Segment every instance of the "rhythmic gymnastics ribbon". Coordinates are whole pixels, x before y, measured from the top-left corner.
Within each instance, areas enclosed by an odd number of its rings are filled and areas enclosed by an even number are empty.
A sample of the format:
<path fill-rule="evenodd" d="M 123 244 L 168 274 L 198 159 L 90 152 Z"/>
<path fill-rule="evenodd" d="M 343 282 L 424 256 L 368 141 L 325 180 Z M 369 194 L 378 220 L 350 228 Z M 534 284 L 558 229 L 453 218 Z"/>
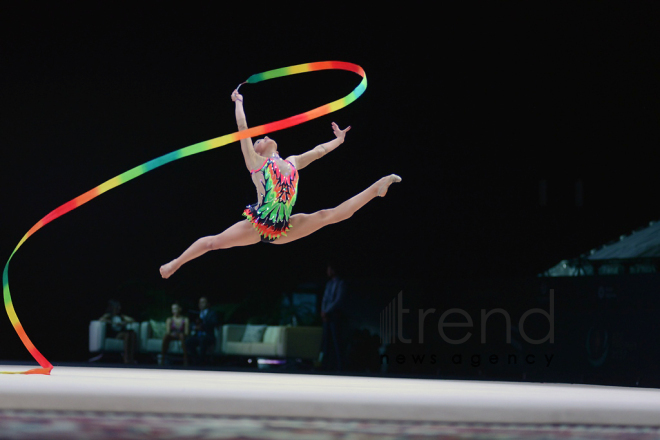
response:
<path fill-rule="evenodd" d="M 38 230 L 48 223 L 80 206 L 105 192 L 170 162 L 195 154 L 217 148 L 250 137 L 258 136 L 292 127 L 341 109 L 355 101 L 366 90 L 367 82 L 364 70 L 358 65 L 346 62 L 334 61 L 301 64 L 272 70 L 252 75 L 239 86 L 301 73 L 324 70 L 343 70 L 353 72 L 361 76 L 362 80 L 354 90 L 343 98 L 298 115 L 188 146 L 164 155 L 133 168 L 103 183 L 55 209 L 34 225 L 19 242 L 5 265 L 3 273 L 3 292 L 5 307 L 11 323 L 26 348 L 41 367 L 22 372 L 0 372 L 4 374 L 42 374 L 49 375 L 53 368 L 52 364 L 40 353 L 29 339 L 18 318 L 11 299 L 8 278 L 8 266 L 13 256 L 22 244 Z"/>

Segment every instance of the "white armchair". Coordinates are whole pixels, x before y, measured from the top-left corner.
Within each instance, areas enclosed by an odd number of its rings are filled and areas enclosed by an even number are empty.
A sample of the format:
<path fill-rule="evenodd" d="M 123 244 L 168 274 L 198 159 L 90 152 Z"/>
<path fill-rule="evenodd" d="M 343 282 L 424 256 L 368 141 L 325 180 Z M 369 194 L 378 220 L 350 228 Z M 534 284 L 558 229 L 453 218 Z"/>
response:
<path fill-rule="evenodd" d="M 91 353 L 106 352 L 124 352 L 124 341 L 120 339 L 106 337 L 106 323 L 98 320 L 94 320 L 90 322 L 89 329 L 89 350 Z M 133 322 L 127 325 L 127 329 L 135 331 L 136 335 L 139 334 L 140 323 Z M 137 343 L 136 352 L 140 347 L 140 343 L 138 339 Z"/>
<path fill-rule="evenodd" d="M 222 341 L 222 353 L 229 355 L 256 356 L 268 356 L 284 358 L 318 359 L 321 347 L 322 333 L 322 327 L 304 326 L 267 326 L 261 339 L 257 341 L 244 342 L 243 337 L 246 332 L 247 325 L 228 324 L 223 326 Z"/>

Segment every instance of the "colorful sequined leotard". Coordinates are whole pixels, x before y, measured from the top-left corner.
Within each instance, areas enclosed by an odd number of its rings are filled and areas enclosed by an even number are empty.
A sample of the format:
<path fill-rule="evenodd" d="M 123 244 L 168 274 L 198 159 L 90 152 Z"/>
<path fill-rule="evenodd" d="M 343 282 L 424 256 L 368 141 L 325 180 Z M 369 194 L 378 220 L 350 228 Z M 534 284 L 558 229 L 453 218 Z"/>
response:
<path fill-rule="evenodd" d="M 252 205 L 247 206 L 243 214 L 252 224 L 260 235 L 262 242 L 270 243 L 286 233 L 291 227 L 289 221 L 292 209 L 297 197 L 298 173 L 291 161 L 286 161 L 290 166 L 291 170 L 287 176 L 283 175 L 274 159 L 270 158 L 265 160 L 262 166 L 258 169 L 250 171 L 254 179 L 260 177 L 258 188 L 259 201 Z"/>

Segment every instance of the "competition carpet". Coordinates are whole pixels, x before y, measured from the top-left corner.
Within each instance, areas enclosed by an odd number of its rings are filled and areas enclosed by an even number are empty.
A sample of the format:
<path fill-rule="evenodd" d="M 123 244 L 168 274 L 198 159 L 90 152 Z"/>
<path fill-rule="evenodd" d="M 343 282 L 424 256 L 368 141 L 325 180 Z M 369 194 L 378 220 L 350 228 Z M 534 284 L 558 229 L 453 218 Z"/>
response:
<path fill-rule="evenodd" d="M 601 386 L 440 380 L 252 372 L 116 368 L 56 367 L 51 376 L 0 375 L 0 438 L 25 439 L 131 439 L 135 438 L 236 439 L 357 439 L 489 438 L 533 439 L 550 438 L 589 439 L 660 439 L 660 390 Z M 26 367 L 0 365 L 0 369 L 21 371 Z"/>

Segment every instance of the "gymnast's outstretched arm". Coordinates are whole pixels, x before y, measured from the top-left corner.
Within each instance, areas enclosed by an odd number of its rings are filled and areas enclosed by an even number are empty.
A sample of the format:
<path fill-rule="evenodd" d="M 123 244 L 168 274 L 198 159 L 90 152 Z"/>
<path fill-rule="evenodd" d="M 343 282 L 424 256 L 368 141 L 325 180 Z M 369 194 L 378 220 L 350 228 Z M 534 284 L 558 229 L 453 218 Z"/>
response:
<path fill-rule="evenodd" d="M 251 138 L 241 139 L 240 143 L 246 166 L 251 171 L 261 165 L 264 159 L 259 156 L 255 151 Z M 235 103 L 235 113 L 238 130 L 241 131 L 248 129 L 245 113 L 243 107 L 243 96 L 235 89 L 231 96 L 232 99 Z"/>
<path fill-rule="evenodd" d="M 323 144 L 321 144 L 301 155 L 290 156 L 287 160 L 291 161 L 298 170 L 305 167 L 315 160 L 320 158 L 332 151 L 344 142 L 346 132 L 350 130 L 350 126 L 341 131 L 336 123 L 332 122 L 332 126 L 336 139 Z"/>

